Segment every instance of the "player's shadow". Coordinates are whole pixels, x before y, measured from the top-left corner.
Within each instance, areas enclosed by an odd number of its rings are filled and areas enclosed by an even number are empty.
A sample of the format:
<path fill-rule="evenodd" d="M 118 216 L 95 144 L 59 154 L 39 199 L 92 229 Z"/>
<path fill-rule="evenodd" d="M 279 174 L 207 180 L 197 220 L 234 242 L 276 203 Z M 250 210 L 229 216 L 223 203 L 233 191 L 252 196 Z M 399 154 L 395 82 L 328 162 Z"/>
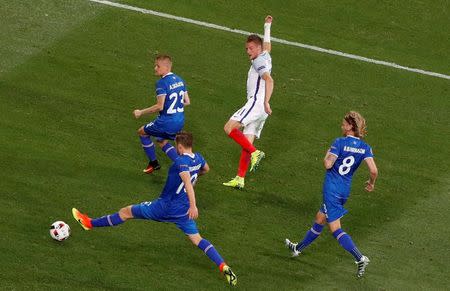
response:
<path fill-rule="evenodd" d="M 283 193 L 275 193 L 271 191 L 258 191 L 252 190 L 251 193 L 257 196 L 258 204 L 272 208 L 274 207 L 279 208 L 283 210 L 291 212 L 298 213 L 300 209 L 304 211 L 308 211 L 312 210 L 311 215 L 311 219 L 315 214 L 313 209 L 317 209 L 320 205 L 320 197 L 313 198 L 308 195 L 302 196 L 298 199 L 295 199 L 290 196 L 283 195 Z"/>

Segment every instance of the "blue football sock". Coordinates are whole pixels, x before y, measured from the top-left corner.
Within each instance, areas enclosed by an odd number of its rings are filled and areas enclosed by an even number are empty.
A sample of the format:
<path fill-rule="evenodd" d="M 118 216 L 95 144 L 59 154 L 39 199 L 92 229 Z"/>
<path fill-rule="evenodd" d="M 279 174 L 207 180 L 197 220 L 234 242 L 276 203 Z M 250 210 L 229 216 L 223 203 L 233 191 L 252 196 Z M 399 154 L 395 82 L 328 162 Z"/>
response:
<path fill-rule="evenodd" d="M 346 250 L 353 255 L 356 261 L 360 261 L 362 257 L 362 255 L 352 240 L 350 236 L 341 229 L 339 229 L 334 232 L 333 231 L 333 235 L 337 240 L 342 247 Z"/>
<path fill-rule="evenodd" d="M 156 156 L 154 143 L 152 141 L 149 136 L 140 136 L 141 143 L 144 150 L 150 162 L 156 160 Z"/>
<path fill-rule="evenodd" d="M 202 239 L 198 245 L 199 248 L 204 251 L 207 256 L 218 266 L 220 267 L 220 266 L 224 261 L 223 259 L 214 247 L 208 240 L 204 239 Z"/>
<path fill-rule="evenodd" d="M 106 215 L 102 217 L 90 220 L 93 227 L 105 227 L 118 225 L 123 223 L 125 221 L 120 218 L 119 213 L 115 213 L 111 215 Z"/>
<path fill-rule="evenodd" d="M 296 249 L 301 252 L 304 249 L 314 241 L 321 233 L 323 229 L 324 225 L 323 225 L 315 223 L 314 224 L 311 229 L 307 232 L 303 240 L 303 241 L 298 244 Z"/>
<path fill-rule="evenodd" d="M 178 156 L 178 154 L 176 150 L 170 143 L 166 143 L 162 148 L 162 149 L 166 154 L 172 161 L 175 161 Z"/>

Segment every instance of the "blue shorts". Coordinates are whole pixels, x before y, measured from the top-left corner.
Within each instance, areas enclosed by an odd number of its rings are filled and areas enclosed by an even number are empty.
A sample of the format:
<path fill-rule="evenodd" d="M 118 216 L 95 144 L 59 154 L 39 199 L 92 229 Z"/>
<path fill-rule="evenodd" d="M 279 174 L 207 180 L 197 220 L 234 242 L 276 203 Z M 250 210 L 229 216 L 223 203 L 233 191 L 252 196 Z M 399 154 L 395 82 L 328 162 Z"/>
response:
<path fill-rule="evenodd" d="M 184 124 L 180 123 L 170 124 L 170 126 L 166 126 L 169 121 L 162 121 L 159 119 L 157 119 L 145 125 L 144 126 L 144 130 L 148 135 L 156 137 L 159 140 L 163 140 L 165 139 L 170 140 L 174 140 L 176 136 L 177 133 L 182 130 Z"/>
<path fill-rule="evenodd" d="M 345 215 L 349 211 L 344 208 L 344 204 L 345 204 L 348 198 L 341 198 L 332 194 L 325 194 L 327 193 L 323 194 L 323 202 L 321 207 L 319 211 L 325 214 L 328 223 L 330 223 L 339 219 Z"/>
<path fill-rule="evenodd" d="M 190 235 L 199 233 L 195 221 L 189 218 L 187 214 L 175 215 L 168 215 L 164 203 L 161 203 L 160 200 L 156 200 L 148 202 L 141 202 L 143 203 L 133 205 L 131 209 L 134 218 L 152 220 L 160 222 L 168 222 L 173 223 L 181 230 L 187 235 Z"/>

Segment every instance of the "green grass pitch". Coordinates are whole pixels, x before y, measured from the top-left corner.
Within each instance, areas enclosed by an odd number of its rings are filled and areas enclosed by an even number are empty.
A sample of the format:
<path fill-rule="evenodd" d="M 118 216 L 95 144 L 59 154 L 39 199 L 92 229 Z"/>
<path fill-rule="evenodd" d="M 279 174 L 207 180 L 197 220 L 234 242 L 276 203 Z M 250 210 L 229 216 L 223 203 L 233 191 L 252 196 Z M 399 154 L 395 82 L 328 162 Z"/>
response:
<path fill-rule="evenodd" d="M 140 172 L 146 161 L 136 134 L 137 128 L 152 117 L 135 120 L 131 110 L 153 104 L 154 93 L 153 56 L 158 52 L 170 53 L 174 59 L 174 71 L 186 80 L 193 104 L 186 109 L 186 129 L 195 134 L 195 150 L 202 152 L 211 167 L 211 173 L 199 180 L 196 191 L 200 216 L 198 222 L 201 234 L 212 242 L 239 276 L 238 288 L 244 290 L 353 290 L 427 290 L 448 288 L 450 186 L 450 81 L 273 43 L 273 74 L 275 89 L 272 101 L 273 114 L 268 120 L 258 145 L 268 155 L 257 172 L 248 176 L 245 191 L 224 188 L 221 183 L 234 176 L 239 158 L 239 148 L 223 133 L 223 125 L 232 113 L 244 103 L 246 75 L 249 63 L 243 47 L 246 37 L 80 0 L 14 0 L 0 2 L 0 256 L 0 289 L 79 290 L 224 290 L 228 287 L 214 265 L 172 225 L 143 221 L 133 221 L 119 227 L 85 232 L 73 221 L 70 209 L 75 207 L 94 216 L 115 212 L 122 206 L 155 198 L 162 188 L 170 161 L 158 150 L 163 169 L 149 177 Z M 287 1 L 170 1 L 121 0 L 128 4 L 250 31 L 262 32 L 264 15 L 273 14 L 272 36 L 316 45 L 450 75 L 448 26 L 450 22 L 448 1 Z M 362 187 L 368 172 L 363 164 L 354 179 L 352 194 L 347 206 L 351 212 L 341 221 L 360 249 L 372 259 L 365 277 L 357 281 L 352 257 L 341 248 L 327 231 L 297 259 L 291 259 L 283 244 L 285 236 L 298 241 L 309 227 L 320 203 L 324 170 L 321 161 L 330 142 L 340 134 L 339 124 L 344 113 L 352 109 L 360 111 L 367 118 L 369 134 L 366 141 L 373 146 L 380 174 L 375 193 L 365 193 Z M 63 243 L 53 242 L 48 234 L 49 225 L 56 220 L 66 221 L 72 228 L 72 236 Z"/>

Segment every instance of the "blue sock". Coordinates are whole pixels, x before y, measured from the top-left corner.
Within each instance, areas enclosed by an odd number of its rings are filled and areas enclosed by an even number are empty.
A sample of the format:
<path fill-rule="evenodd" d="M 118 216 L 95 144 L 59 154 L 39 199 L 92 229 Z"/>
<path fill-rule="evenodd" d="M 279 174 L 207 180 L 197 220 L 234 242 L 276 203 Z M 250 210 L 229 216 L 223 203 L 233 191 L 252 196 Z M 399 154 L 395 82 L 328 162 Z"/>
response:
<path fill-rule="evenodd" d="M 362 257 L 362 255 L 352 240 L 350 236 L 341 229 L 339 229 L 334 232 L 333 231 L 333 235 L 337 240 L 342 247 L 346 250 L 353 255 L 356 261 L 360 261 Z"/>
<path fill-rule="evenodd" d="M 117 213 L 110 215 L 106 215 L 102 217 L 90 220 L 93 227 L 102 227 L 113 226 L 118 225 L 123 223 L 125 221 L 120 218 L 119 213 Z"/>
<path fill-rule="evenodd" d="M 303 241 L 298 244 L 296 249 L 301 252 L 304 249 L 314 241 L 321 233 L 323 229 L 324 225 L 323 225 L 315 223 L 314 224 L 311 229 L 307 232 L 303 240 Z"/>
<path fill-rule="evenodd" d="M 176 150 L 170 143 L 166 143 L 162 148 L 162 149 L 166 154 L 172 161 L 175 161 L 178 156 L 178 154 Z"/>
<path fill-rule="evenodd" d="M 154 143 L 152 141 L 149 136 L 140 136 L 141 143 L 144 150 L 150 162 L 156 160 L 156 156 Z"/>
<path fill-rule="evenodd" d="M 198 245 L 199 248 L 204 251 L 207 256 L 218 266 L 220 267 L 221 264 L 225 262 L 224 261 L 223 259 L 214 247 L 208 240 L 204 239 L 202 239 Z"/>

